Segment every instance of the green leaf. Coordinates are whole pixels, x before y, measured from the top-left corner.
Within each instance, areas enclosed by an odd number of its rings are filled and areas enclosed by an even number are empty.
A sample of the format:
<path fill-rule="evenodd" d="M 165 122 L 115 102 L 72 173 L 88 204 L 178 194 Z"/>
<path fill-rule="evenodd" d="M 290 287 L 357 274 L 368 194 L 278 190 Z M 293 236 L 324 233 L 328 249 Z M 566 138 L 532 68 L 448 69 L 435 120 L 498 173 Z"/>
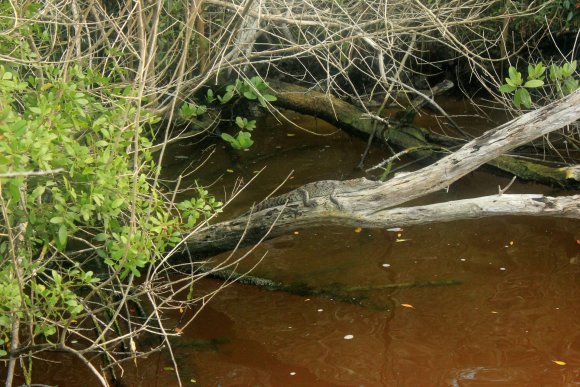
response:
<path fill-rule="evenodd" d="M 234 137 L 227 133 L 222 133 L 221 136 L 222 139 L 230 143 L 235 141 Z"/>
<path fill-rule="evenodd" d="M 51 336 L 52 335 L 56 333 L 56 329 L 54 326 L 50 325 L 45 325 L 43 328 L 43 333 L 45 337 Z"/>
<path fill-rule="evenodd" d="M 549 74 L 550 79 L 554 81 L 558 80 L 562 78 L 562 70 L 559 66 L 553 65 L 551 66 L 550 67 L 550 76 Z"/>
<path fill-rule="evenodd" d="M 34 200 L 41 196 L 45 191 L 46 189 L 47 188 L 43 185 L 39 185 L 41 186 L 37 186 L 33 191 L 31 195 L 31 199 Z"/>
<path fill-rule="evenodd" d="M 251 134 L 247 132 L 241 132 L 237 135 L 237 140 L 242 150 L 243 149 L 247 149 L 254 143 L 251 139 Z"/>
<path fill-rule="evenodd" d="M 249 99 L 250 100 L 255 100 L 259 97 L 252 91 L 245 91 L 243 94 L 245 98 Z"/>
<path fill-rule="evenodd" d="M 197 115 L 201 115 L 207 112 L 207 107 L 204 105 L 198 105 L 196 109 L 196 113 Z"/>
<path fill-rule="evenodd" d="M 125 199 L 123 198 L 116 198 L 111 204 L 111 208 L 115 209 L 116 208 L 120 207 L 123 203 L 124 205 Z"/>
<path fill-rule="evenodd" d="M 245 123 L 245 129 L 249 131 L 251 131 L 256 128 L 256 120 L 250 120 Z"/>
<path fill-rule="evenodd" d="M 269 94 L 263 94 L 262 96 L 266 101 L 271 102 L 277 101 L 277 97 L 273 95 Z"/>
<path fill-rule="evenodd" d="M 218 100 L 219 100 L 221 104 L 225 104 L 230 101 L 233 97 L 234 96 L 234 92 L 232 91 L 228 91 L 222 96 L 218 96 Z"/>
<path fill-rule="evenodd" d="M 59 229 L 58 232 L 58 239 L 61 245 L 64 247 L 66 244 L 68 236 L 68 232 L 67 227 L 63 224 L 62 224 Z"/>
<path fill-rule="evenodd" d="M 64 218 L 60 216 L 58 216 L 50 219 L 50 223 L 56 224 L 60 224 L 64 222 Z"/>
<path fill-rule="evenodd" d="M 570 77 L 574 72 L 576 68 L 577 62 L 578 61 L 574 61 L 571 63 L 566 63 L 561 67 L 562 71 L 562 76 L 565 78 Z"/>
<path fill-rule="evenodd" d="M 516 91 L 516 95 L 520 94 L 519 95 L 519 98 L 521 102 L 521 104 L 525 106 L 527 108 L 531 108 L 532 104 L 531 98 L 529 93 L 525 88 L 521 88 Z"/>
<path fill-rule="evenodd" d="M 516 90 L 516 87 L 513 86 L 508 84 L 503 84 L 499 89 L 500 92 L 505 93 L 514 92 L 512 91 Z"/>
<path fill-rule="evenodd" d="M 526 82 L 524 85 L 525 88 L 535 88 L 540 87 L 544 85 L 544 82 L 541 80 L 537 79 L 533 79 Z"/>
<path fill-rule="evenodd" d="M 508 71 L 510 79 L 516 79 L 517 77 L 517 70 L 512 66 L 510 66 Z"/>
<path fill-rule="evenodd" d="M 567 79 L 565 80 L 564 81 L 564 85 L 568 94 L 569 94 L 575 91 L 579 86 L 579 81 L 575 79 Z"/>
<path fill-rule="evenodd" d="M 521 94 L 520 90 L 523 90 L 521 89 L 517 89 L 514 95 L 513 99 L 514 105 L 518 108 L 520 107 L 521 103 Z"/>
<path fill-rule="evenodd" d="M 242 117 L 238 116 L 237 116 L 235 120 L 236 124 L 242 129 L 246 126 L 244 121 L 248 122 L 246 121 L 248 120 L 244 120 Z"/>

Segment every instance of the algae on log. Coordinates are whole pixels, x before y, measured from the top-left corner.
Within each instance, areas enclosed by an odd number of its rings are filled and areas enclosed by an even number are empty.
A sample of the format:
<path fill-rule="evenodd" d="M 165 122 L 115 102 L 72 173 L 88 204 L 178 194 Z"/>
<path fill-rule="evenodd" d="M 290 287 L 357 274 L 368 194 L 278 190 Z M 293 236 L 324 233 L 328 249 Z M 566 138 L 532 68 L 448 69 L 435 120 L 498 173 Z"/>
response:
<path fill-rule="evenodd" d="M 277 81 L 268 81 L 278 99 L 274 104 L 292 110 L 321 118 L 334 125 L 355 133 L 369 135 L 373 134 L 374 120 L 368 112 L 336 97 L 300 86 Z M 512 174 L 523 180 L 561 187 L 574 188 L 580 185 L 580 174 L 575 167 L 554 168 L 538 163 L 520 159 L 507 155 L 500 155 L 495 159 L 489 160 L 487 164 L 501 171 Z M 416 147 L 421 147 L 420 151 L 414 152 L 419 158 L 433 157 L 440 158 L 436 150 L 441 148 L 441 142 L 456 145 L 461 145 L 461 143 L 430 133 L 424 129 L 394 122 L 388 126 L 382 122 L 378 122 L 375 135 L 382 140 L 404 149 Z"/>
<path fill-rule="evenodd" d="M 496 168 L 501 171 L 511 174 L 525 181 L 532 181 L 552 186 L 571 189 L 580 186 L 580 168 L 575 166 L 556 168 L 504 154 L 499 156 L 495 159 L 488 161 L 487 165 Z M 407 126 L 402 126 L 394 128 L 389 128 L 383 132 L 383 140 L 404 149 L 415 148 L 420 149 L 412 153 L 422 159 L 436 159 L 440 157 L 441 153 L 452 153 L 449 151 L 445 151 L 447 148 L 456 147 L 463 144 L 461 142 L 447 137 L 433 134 L 422 128 Z"/>
<path fill-rule="evenodd" d="M 269 80 L 268 83 L 277 99 L 273 104 L 299 112 L 321 118 L 336 126 L 359 133 L 372 134 L 374 126 L 374 120 L 364 114 L 368 113 L 349 103 L 333 96 L 305 88 L 300 86 L 279 81 Z M 387 127 L 380 122 L 376 130 L 380 131 Z"/>

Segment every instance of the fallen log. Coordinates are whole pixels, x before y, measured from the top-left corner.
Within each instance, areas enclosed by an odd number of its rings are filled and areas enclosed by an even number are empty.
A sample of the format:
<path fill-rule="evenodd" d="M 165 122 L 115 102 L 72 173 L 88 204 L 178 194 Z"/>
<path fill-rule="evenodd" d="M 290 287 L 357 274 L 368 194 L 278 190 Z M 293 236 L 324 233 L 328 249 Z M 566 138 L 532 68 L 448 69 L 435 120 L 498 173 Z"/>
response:
<path fill-rule="evenodd" d="M 580 119 L 580 89 L 559 101 L 515 119 L 474 139 L 455 152 L 431 165 L 412 173 L 400 174 L 386 182 L 371 181 L 364 178 L 341 181 L 326 181 L 314 182 L 261 203 L 252 211 L 238 218 L 198 230 L 187 241 L 189 249 L 194 254 L 228 250 L 240 243 L 239 238 L 244 235 L 241 245 L 251 244 L 263 237 L 271 227 L 270 237 L 288 233 L 293 229 L 333 224 L 338 225 L 380 228 L 504 215 L 550 216 L 580 219 L 580 199 L 579 195 L 562 197 L 548 197 L 541 195 L 505 195 L 500 191 L 499 195 L 407 208 L 393 208 L 406 202 L 445 188 L 463 176 L 507 151 Z"/>
<path fill-rule="evenodd" d="M 201 255 L 230 250 L 239 245 L 244 246 L 257 243 L 274 223 L 275 218 L 279 218 L 269 234 L 269 238 L 291 233 L 298 228 L 304 228 L 327 225 L 335 225 L 353 227 L 378 228 L 405 227 L 414 225 L 507 215 L 545 216 L 580 219 L 580 195 L 560 197 L 550 197 L 537 194 L 504 194 L 446 202 L 422 206 L 395 208 L 376 208 L 369 210 L 347 211 L 336 208 L 329 197 L 316 197 L 317 207 L 308 208 L 299 200 L 263 210 L 228 221 L 222 222 L 200 230 L 187 241 L 190 254 Z M 351 192 L 340 201 L 346 206 L 350 201 L 369 200 L 372 196 L 364 194 L 365 189 L 375 189 L 374 182 L 364 179 L 349 180 L 356 183 L 361 187 L 356 196 Z M 240 238 L 243 234 L 243 239 L 240 244 Z"/>

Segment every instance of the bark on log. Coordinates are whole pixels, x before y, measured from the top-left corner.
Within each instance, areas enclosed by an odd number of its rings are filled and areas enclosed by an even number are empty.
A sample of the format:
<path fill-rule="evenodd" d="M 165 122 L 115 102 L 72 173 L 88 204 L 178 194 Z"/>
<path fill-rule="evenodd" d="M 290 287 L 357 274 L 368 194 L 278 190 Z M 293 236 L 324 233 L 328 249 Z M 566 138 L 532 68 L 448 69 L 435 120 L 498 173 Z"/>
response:
<path fill-rule="evenodd" d="M 446 202 L 422 206 L 394 208 L 352 212 L 347 216 L 328 202 L 318 199 L 322 208 L 316 208 L 316 215 L 310 214 L 306 217 L 307 208 L 295 208 L 296 203 L 289 203 L 285 209 L 284 206 L 263 210 L 254 214 L 219 223 L 201 230 L 188 239 L 188 250 L 193 254 L 215 253 L 233 249 L 236 245 L 244 246 L 256 243 L 261 239 L 274 222 L 275 218 L 279 217 L 268 236 L 269 238 L 292 233 L 295 229 L 327 225 L 372 228 L 406 227 L 414 225 L 507 215 L 546 216 L 580 219 L 580 195 L 560 197 L 549 197 L 538 194 L 504 194 Z M 241 244 L 240 239 L 245 232 Z M 365 192 L 362 186 L 360 192 Z"/>
<path fill-rule="evenodd" d="M 417 207 L 392 209 L 399 205 L 446 187 L 483 164 L 516 147 L 580 119 L 580 89 L 574 93 L 553 104 L 526 114 L 488 132 L 464 145 L 461 149 L 429 166 L 412 173 L 401 174 L 384 183 L 368 180 L 364 178 L 344 181 L 325 181 L 312 183 L 268 201 L 269 205 L 260 207 L 258 212 L 199 230 L 187 242 L 192 253 L 203 253 L 234 248 L 239 241 L 240 236 L 245 235 L 243 244 L 255 243 L 276 222 L 269 237 L 280 235 L 299 227 L 308 227 L 332 224 L 345 226 L 386 227 L 500 215 L 520 215 L 553 216 L 580 219 L 580 196 L 572 196 L 555 198 L 538 195 L 500 195 Z"/>

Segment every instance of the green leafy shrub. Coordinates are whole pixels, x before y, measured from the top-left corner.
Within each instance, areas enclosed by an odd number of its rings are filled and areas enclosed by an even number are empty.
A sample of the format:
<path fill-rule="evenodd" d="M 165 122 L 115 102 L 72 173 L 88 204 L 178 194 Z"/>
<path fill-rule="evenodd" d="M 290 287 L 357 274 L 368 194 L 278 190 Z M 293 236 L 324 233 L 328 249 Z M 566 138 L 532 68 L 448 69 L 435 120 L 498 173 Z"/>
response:
<path fill-rule="evenodd" d="M 523 105 L 526 108 L 531 108 L 533 103 L 532 98 L 528 90 L 542 87 L 546 85 L 555 88 L 557 98 L 571 93 L 579 87 L 579 80 L 574 78 L 576 69 L 577 61 L 560 65 L 552 64 L 549 69 L 549 83 L 545 84 L 545 77 L 546 67 L 542 62 L 535 65 L 528 65 L 528 73 L 525 83 L 521 73 L 515 67 L 510 66 L 508 73 L 509 76 L 505 78 L 506 83 L 499 88 L 499 91 L 503 93 L 512 93 L 513 97 L 512 101 L 517 108 Z"/>
<path fill-rule="evenodd" d="M 269 93 L 269 85 L 258 75 L 246 80 L 238 80 L 234 83 L 226 86 L 225 92 L 222 96 L 218 95 L 217 98 L 221 104 L 225 104 L 231 101 L 237 95 L 242 96 L 251 101 L 258 101 L 263 107 L 267 107 L 267 103 L 276 101 L 277 97 Z M 237 133 L 235 137 L 227 133 L 222 133 L 221 138 L 232 146 L 232 148 L 239 150 L 248 150 L 254 142 L 251 138 L 251 131 L 256 128 L 256 121 L 237 116 L 235 121 L 236 125 L 242 130 Z M 209 103 L 215 100 L 213 92 L 210 88 L 206 94 L 206 99 Z"/>
<path fill-rule="evenodd" d="M 0 227 L 0 356 L 6 355 L 14 322 L 30 327 L 26 345 L 40 338 L 50 343 L 62 328 L 70 325 L 73 320 L 91 317 L 94 304 L 108 305 L 114 284 L 123 283 L 141 275 L 143 268 L 163 258 L 165 252 L 182 240 L 182 235 L 200 220 L 220 211 L 221 204 L 200 187 L 196 197 L 178 204 L 168 200 L 159 187 L 155 175 L 157 171 L 151 152 L 152 140 L 148 136 L 147 126 L 153 125 L 159 120 L 136 107 L 131 89 L 108 88 L 109 79 L 75 67 L 69 69 L 68 78 L 58 68 L 46 68 L 42 75 L 30 76 L 26 82 L 13 70 L 0 66 L 0 206 L 2 217 Z M 202 114 L 199 106 L 184 105 L 184 115 Z"/>
<path fill-rule="evenodd" d="M 234 149 L 239 150 L 245 150 L 249 148 L 254 143 L 249 132 L 239 131 L 235 138 L 229 134 L 225 133 L 221 133 L 221 138 L 225 141 L 229 143 Z"/>

